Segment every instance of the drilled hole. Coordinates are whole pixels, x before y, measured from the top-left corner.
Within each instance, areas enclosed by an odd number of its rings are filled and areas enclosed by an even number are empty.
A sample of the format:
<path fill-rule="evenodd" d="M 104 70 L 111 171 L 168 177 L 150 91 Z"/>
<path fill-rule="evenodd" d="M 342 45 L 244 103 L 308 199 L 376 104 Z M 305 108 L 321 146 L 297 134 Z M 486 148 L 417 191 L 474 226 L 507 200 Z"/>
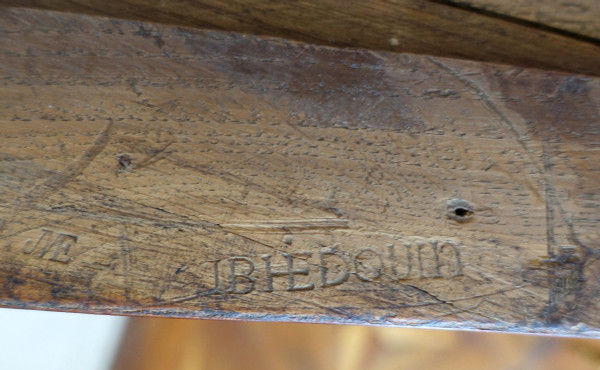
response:
<path fill-rule="evenodd" d="M 475 212 L 474 207 L 471 203 L 463 199 L 451 199 L 447 201 L 446 216 L 461 223 L 464 222 L 470 221 Z"/>
<path fill-rule="evenodd" d="M 455 215 L 459 217 L 465 217 L 469 216 L 473 214 L 473 211 L 467 208 L 460 207 L 456 207 L 454 211 Z"/>

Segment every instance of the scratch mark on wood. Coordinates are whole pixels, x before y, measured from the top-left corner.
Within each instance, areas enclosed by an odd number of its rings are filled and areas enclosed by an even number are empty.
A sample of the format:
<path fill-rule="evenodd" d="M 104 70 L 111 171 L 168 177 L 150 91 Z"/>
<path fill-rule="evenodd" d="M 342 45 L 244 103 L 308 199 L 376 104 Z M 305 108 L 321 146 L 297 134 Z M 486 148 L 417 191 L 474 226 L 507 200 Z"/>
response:
<path fill-rule="evenodd" d="M 91 146 L 78 158 L 70 164 L 62 171 L 57 173 L 44 181 L 43 183 L 36 186 L 24 195 L 28 202 L 34 202 L 40 198 L 47 196 L 51 193 L 56 191 L 80 175 L 92 162 L 101 151 L 105 148 L 109 141 L 110 136 L 110 132 L 113 126 L 113 121 L 110 117 L 106 126 L 97 136 Z"/>
<path fill-rule="evenodd" d="M 219 225 L 228 231 L 232 230 L 268 232 L 299 231 L 318 230 L 341 229 L 349 229 L 348 219 L 324 218 L 322 219 L 283 220 L 272 220 L 258 221 L 250 223 L 223 223 Z"/>
<path fill-rule="evenodd" d="M 492 98 L 485 90 L 481 88 L 472 80 L 462 75 L 447 65 L 437 59 L 429 56 L 427 59 L 437 66 L 446 71 L 474 91 L 482 100 L 489 109 L 494 113 L 513 135 L 517 141 L 521 146 L 530 160 L 530 163 L 536 168 L 538 175 L 539 173 L 542 177 L 544 173 L 534 156 L 535 152 L 530 146 L 531 139 L 527 135 L 520 132 L 517 126 L 498 106 Z M 528 180 L 523 180 L 526 185 L 537 198 L 541 202 L 543 198 L 540 192 L 536 186 L 530 184 Z"/>
<path fill-rule="evenodd" d="M 127 301 L 131 301 L 131 295 L 132 281 L 130 272 L 131 264 L 131 251 L 127 243 L 128 240 L 127 229 L 125 225 L 121 230 L 121 234 L 119 240 L 120 248 L 121 262 L 123 266 L 122 273 L 125 280 L 124 285 L 124 295 Z"/>

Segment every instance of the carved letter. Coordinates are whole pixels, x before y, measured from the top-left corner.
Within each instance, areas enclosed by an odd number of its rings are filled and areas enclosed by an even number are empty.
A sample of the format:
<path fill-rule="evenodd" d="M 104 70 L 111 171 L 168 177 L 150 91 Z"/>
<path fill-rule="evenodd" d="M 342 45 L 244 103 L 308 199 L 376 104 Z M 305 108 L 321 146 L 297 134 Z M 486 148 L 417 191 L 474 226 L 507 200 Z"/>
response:
<path fill-rule="evenodd" d="M 421 242 L 416 242 L 418 254 L 419 270 L 420 278 L 434 278 L 441 277 L 439 260 L 438 253 L 438 249 L 437 242 L 438 241 L 434 240 L 430 242 L 433 254 L 434 255 L 430 256 L 431 260 L 427 265 L 425 259 L 423 255 L 425 254 L 423 250 L 425 246 L 425 244 Z M 435 272 L 433 275 L 425 275 L 424 271 L 428 265 L 430 268 L 433 263 L 433 268 Z"/>
<path fill-rule="evenodd" d="M 78 241 L 78 236 L 64 233 L 57 233 L 53 241 L 52 238 L 54 234 L 52 230 L 42 229 L 42 233 L 35 244 L 30 240 L 26 241 L 23 249 L 23 253 L 30 254 L 41 245 L 42 245 L 36 257 L 42 258 L 53 248 L 53 252 L 48 260 L 65 263 L 69 263 L 70 258 L 68 255 L 70 248 Z M 45 242 L 42 244 L 43 239 Z"/>
<path fill-rule="evenodd" d="M 288 285 L 286 289 L 288 291 L 296 291 L 311 290 L 315 288 L 313 283 L 297 286 L 296 287 L 294 274 L 307 275 L 309 272 L 307 268 L 299 269 L 294 269 L 294 257 L 301 256 L 311 257 L 312 253 L 308 252 L 299 252 L 294 254 L 282 253 L 282 255 L 286 258 L 287 264 L 287 269 L 283 271 L 273 271 L 271 268 L 271 255 L 263 255 L 262 257 L 265 263 L 267 286 L 266 292 L 273 292 L 273 286 L 272 282 L 274 276 L 288 276 Z"/>
<path fill-rule="evenodd" d="M 74 245 L 77 241 L 78 237 L 74 235 L 59 233 L 54 243 L 56 245 L 54 251 L 49 259 L 53 261 L 68 263 L 71 257 L 67 255 L 72 245 Z"/>
<path fill-rule="evenodd" d="M 230 285 L 227 291 L 228 293 L 245 294 L 252 292 L 254 289 L 255 279 L 250 276 L 254 271 L 255 267 L 253 262 L 249 258 L 243 257 L 232 257 L 228 259 L 229 261 L 231 273 L 230 278 Z M 236 272 L 236 262 L 244 262 L 248 265 L 248 269 L 245 273 L 240 273 Z M 237 290 L 238 278 L 243 278 L 247 283 L 247 287 L 242 290 Z"/>
<path fill-rule="evenodd" d="M 462 270 L 462 263 L 460 258 L 460 254 L 458 248 L 458 246 L 454 243 L 450 241 L 444 241 L 439 248 L 439 250 L 440 254 L 444 255 L 444 251 L 445 247 L 451 247 L 453 251 L 455 259 L 454 273 L 451 276 L 445 276 L 449 278 L 463 275 Z"/>
<path fill-rule="evenodd" d="M 320 255 L 320 263 L 321 281 L 322 279 L 321 287 L 328 287 L 342 284 L 347 280 L 349 276 L 348 267 L 348 263 L 341 257 L 337 254 L 334 248 L 322 248 L 319 253 Z M 341 275 L 336 278 L 332 280 L 328 280 L 327 276 L 329 269 L 326 265 L 325 256 L 330 256 L 332 255 L 338 257 L 343 262 L 347 269 L 344 269 L 340 266 L 339 266 L 342 271 Z"/>
<path fill-rule="evenodd" d="M 353 262 L 354 260 L 355 274 L 360 280 L 372 282 L 379 278 L 383 274 L 384 264 L 382 255 L 374 249 L 369 247 L 361 249 L 354 257 Z M 373 258 L 366 257 L 362 257 L 366 255 L 370 254 L 379 260 L 379 267 L 371 267 L 363 262 Z M 363 267 L 367 270 L 364 274 L 359 271 L 359 267 Z M 372 276 L 367 276 L 368 272 L 372 272 Z"/>
<path fill-rule="evenodd" d="M 23 253 L 29 254 L 33 252 L 40 244 L 43 239 L 47 236 L 48 236 L 48 241 L 47 239 L 45 245 L 49 244 L 49 240 L 52 236 L 53 235 L 53 231 L 52 230 L 42 229 L 42 233 L 35 244 L 33 244 L 32 240 L 27 240 L 24 245 L 23 249 Z M 45 247 L 42 249 L 46 249 L 46 246 Z"/>
<path fill-rule="evenodd" d="M 399 275 L 395 265 L 394 266 L 394 261 L 400 259 L 395 256 L 395 245 L 391 244 L 387 245 L 389 252 L 389 258 L 392 262 L 391 266 L 392 273 L 395 279 L 393 280 L 398 280 L 407 279 L 411 272 L 412 268 L 412 262 L 411 243 L 404 243 L 406 250 L 406 271 L 403 275 Z"/>
<path fill-rule="evenodd" d="M 214 283 L 214 288 L 204 293 L 199 291 L 198 294 L 205 295 L 210 294 L 219 293 L 219 270 L 218 265 L 221 260 L 211 260 L 206 263 L 213 262 L 213 270 L 215 285 Z"/>

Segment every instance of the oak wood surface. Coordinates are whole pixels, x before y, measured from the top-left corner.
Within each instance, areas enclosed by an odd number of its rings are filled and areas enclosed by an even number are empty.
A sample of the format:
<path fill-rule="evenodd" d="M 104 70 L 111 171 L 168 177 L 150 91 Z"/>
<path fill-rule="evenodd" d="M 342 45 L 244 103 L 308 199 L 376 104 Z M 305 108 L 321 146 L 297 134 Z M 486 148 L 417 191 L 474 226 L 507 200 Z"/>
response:
<path fill-rule="evenodd" d="M 0 6 L 29 7 L 165 23 L 179 26 L 198 27 L 272 36 L 332 46 L 346 46 L 476 60 L 596 75 L 600 75 L 600 40 L 583 40 L 558 33 L 521 24 L 505 19 L 451 6 L 445 3 L 419 0 L 375 0 L 371 1 L 321 0 L 285 1 L 263 0 L 235 0 L 231 1 L 211 0 L 189 0 L 175 1 L 153 0 L 0 0 Z M 584 22 L 590 30 L 597 28 L 599 18 L 597 13 Z M 565 13 L 559 4 L 552 3 L 543 9 L 556 8 L 559 14 Z M 501 10 L 511 15 L 511 0 Z M 517 8 L 520 16 L 524 11 L 522 6 Z"/>
<path fill-rule="evenodd" d="M 599 132 L 600 80 L 590 77 L 423 56 L 326 47 L 235 34 L 40 11 L 4 9 L 0 12 L 0 277 L 2 306 L 138 315 L 353 323 L 462 328 L 597 336 L 600 323 L 598 295 L 600 196 Z"/>

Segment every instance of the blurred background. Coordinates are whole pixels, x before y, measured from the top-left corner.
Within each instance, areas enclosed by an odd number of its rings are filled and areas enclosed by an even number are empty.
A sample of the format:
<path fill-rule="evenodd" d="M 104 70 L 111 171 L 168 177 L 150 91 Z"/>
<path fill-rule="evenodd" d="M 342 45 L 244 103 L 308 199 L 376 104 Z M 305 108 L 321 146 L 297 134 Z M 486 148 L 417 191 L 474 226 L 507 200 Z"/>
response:
<path fill-rule="evenodd" d="M 459 331 L 311 324 L 271 323 L 153 318 L 135 318 L 21 310 L 0 309 L 0 352 L 2 369 L 113 370 L 262 369 L 350 369 L 600 369 L 600 340 Z"/>

